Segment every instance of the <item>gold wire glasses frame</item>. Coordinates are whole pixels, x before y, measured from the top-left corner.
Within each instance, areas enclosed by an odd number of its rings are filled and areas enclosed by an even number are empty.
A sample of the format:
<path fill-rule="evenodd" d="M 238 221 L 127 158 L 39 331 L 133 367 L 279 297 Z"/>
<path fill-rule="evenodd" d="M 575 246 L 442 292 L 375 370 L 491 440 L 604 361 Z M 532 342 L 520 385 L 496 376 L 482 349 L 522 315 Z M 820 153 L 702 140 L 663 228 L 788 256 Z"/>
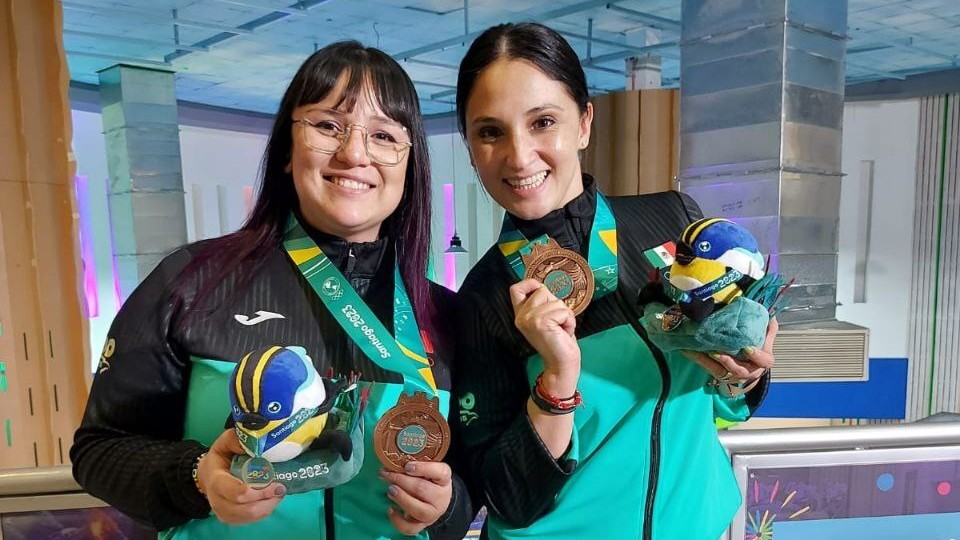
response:
<path fill-rule="evenodd" d="M 380 133 L 376 133 L 371 137 L 367 127 L 359 124 L 350 124 L 343 128 L 327 126 L 328 122 L 314 123 L 302 118 L 294 121 L 302 126 L 303 138 L 305 145 L 315 151 L 326 154 L 334 154 L 340 150 L 354 129 L 362 130 L 365 150 L 371 161 L 381 165 L 392 166 L 400 163 L 408 149 L 412 146 L 412 142 L 397 141 L 379 138 Z M 406 133 L 406 127 L 401 127 Z"/>

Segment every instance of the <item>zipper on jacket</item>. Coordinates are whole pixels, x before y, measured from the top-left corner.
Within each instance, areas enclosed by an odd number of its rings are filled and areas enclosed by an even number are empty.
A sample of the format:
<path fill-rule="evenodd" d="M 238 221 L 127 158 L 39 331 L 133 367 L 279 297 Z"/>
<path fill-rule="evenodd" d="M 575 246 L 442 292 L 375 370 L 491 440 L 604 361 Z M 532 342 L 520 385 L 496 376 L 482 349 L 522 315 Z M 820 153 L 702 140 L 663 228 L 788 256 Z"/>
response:
<path fill-rule="evenodd" d="M 357 259 L 351 246 L 348 251 L 345 272 L 344 271 L 345 276 L 349 276 L 352 272 L 356 264 Z"/>
<path fill-rule="evenodd" d="M 647 540 L 652 540 L 654 502 L 658 485 L 661 449 L 660 442 L 662 418 L 664 406 L 670 390 L 671 380 L 669 369 L 661 351 L 651 343 L 645 330 L 639 322 L 639 314 L 633 312 L 629 307 L 622 293 L 618 290 L 616 294 L 621 308 L 627 316 L 629 322 L 651 351 L 655 359 L 662 378 L 662 389 L 653 412 L 651 423 L 650 467 L 644 514 L 644 521 L 642 539 Z"/>
<path fill-rule="evenodd" d="M 335 540 L 334 506 L 333 495 L 333 488 L 328 488 L 324 490 L 324 505 L 326 540 Z"/>

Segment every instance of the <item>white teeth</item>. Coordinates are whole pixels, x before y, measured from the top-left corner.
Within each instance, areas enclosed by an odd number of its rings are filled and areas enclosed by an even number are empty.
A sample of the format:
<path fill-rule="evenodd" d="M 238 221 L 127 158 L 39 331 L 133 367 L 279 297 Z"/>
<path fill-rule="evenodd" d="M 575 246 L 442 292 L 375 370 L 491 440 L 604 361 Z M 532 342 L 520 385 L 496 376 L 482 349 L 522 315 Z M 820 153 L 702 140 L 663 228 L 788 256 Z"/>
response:
<path fill-rule="evenodd" d="M 343 178 L 337 177 L 331 178 L 331 182 L 341 187 L 354 190 L 367 190 L 372 188 L 371 185 L 360 182 L 350 179 Z"/>
<path fill-rule="evenodd" d="M 511 179 L 507 180 L 508 184 L 515 189 L 524 190 L 533 189 L 540 186 L 548 174 L 547 170 L 525 178 L 517 179 Z"/>

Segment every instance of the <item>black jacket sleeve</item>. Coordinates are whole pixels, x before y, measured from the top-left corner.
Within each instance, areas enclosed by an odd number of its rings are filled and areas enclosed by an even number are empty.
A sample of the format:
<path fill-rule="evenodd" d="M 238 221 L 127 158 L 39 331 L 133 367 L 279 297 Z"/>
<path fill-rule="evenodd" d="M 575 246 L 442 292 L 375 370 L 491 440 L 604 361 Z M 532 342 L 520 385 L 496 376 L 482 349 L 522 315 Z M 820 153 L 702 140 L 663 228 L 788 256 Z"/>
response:
<path fill-rule="evenodd" d="M 456 396 L 451 390 L 451 401 L 448 414 L 451 437 L 450 446 L 444 461 L 450 465 L 452 472 L 452 496 L 447 511 L 437 521 L 427 528 L 431 540 L 460 540 L 465 537 L 476 511 L 464 478 L 466 465 L 457 418 Z M 438 369 L 445 369 L 451 371 L 451 379 L 457 368 L 458 352 L 453 322 L 456 308 L 456 300 L 453 293 L 444 287 L 431 285 L 431 294 L 434 306 L 432 332 L 437 337 L 434 341 L 438 358 L 442 358 L 444 362 L 434 362 L 435 376 Z"/>
<path fill-rule="evenodd" d="M 209 515 L 210 508 L 205 498 L 197 491 L 192 478 L 193 463 L 205 449 L 198 441 L 182 440 L 189 374 L 189 359 L 178 353 L 168 337 L 176 306 L 169 287 L 189 259 L 189 254 L 181 249 L 165 259 L 128 298 L 113 322 L 93 384 L 83 419 L 70 450 L 74 477 L 85 490 L 134 518 L 161 530 Z"/>
<path fill-rule="evenodd" d="M 454 386 L 460 407 L 461 439 L 467 455 L 470 473 L 468 478 L 477 499 L 485 501 L 490 512 L 514 526 L 526 526 L 548 511 L 554 500 L 576 466 L 576 462 L 568 459 L 555 460 L 538 435 L 526 413 L 526 401 L 530 394 L 525 371 L 526 358 L 534 352 L 525 340 L 510 339 L 520 335 L 506 319 L 491 308 L 494 303 L 508 303 L 508 290 L 492 292 L 497 298 L 486 298 L 478 294 L 461 293 L 458 319 L 460 340 L 458 370 L 454 379 Z"/>

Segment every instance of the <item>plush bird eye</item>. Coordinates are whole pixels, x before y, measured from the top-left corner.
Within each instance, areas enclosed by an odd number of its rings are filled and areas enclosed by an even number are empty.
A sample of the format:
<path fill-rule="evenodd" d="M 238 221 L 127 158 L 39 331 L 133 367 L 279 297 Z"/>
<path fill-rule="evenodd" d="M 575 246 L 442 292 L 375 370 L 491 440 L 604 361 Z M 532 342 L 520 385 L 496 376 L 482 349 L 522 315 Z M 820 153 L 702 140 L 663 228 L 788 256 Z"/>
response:
<path fill-rule="evenodd" d="M 709 241 L 703 241 L 698 244 L 698 249 L 702 252 L 706 252 L 710 251 L 711 247 L 712 247 Z"/>
<path fill-rule="evenodd" d="M 270 402 L 267 407 L 267 411 L 274 414 L 279 412 L 280 411 L 282 407 L 280 403 L 276 401 L 272 402 Z"/>

